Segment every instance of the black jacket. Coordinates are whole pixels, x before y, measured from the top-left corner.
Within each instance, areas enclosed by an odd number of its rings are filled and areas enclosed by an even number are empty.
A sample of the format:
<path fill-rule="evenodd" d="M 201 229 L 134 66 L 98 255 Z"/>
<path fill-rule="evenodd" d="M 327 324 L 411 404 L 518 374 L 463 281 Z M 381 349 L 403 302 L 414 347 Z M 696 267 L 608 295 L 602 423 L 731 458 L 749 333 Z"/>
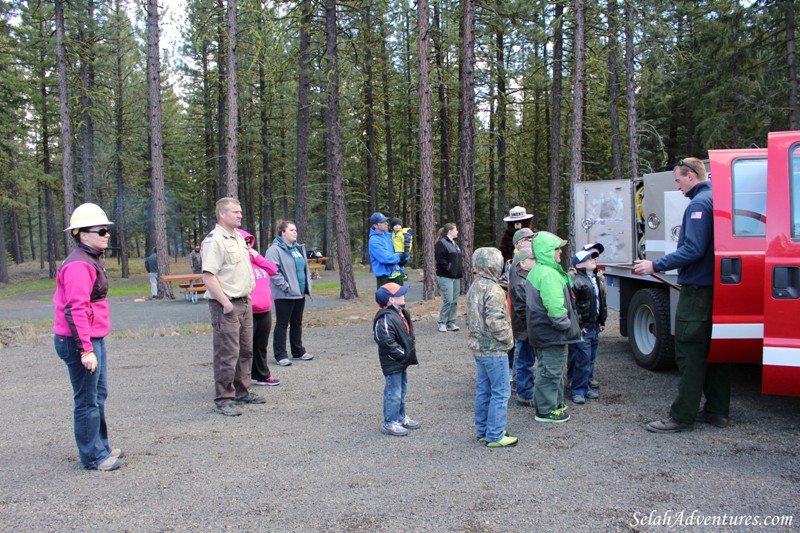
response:
<path fill-rule="evenodd" d="M 573 292 L 575 296 L 576 304 L 581 328 L 592 327 L 596 325 L 600 325 L 604 326 L 607 316 L 607 309 L 605 285 L 605 281 L 603 275 L 598 270 L 597 279 L 597 283 L 599 299 L 599 311 L 596 302 L 593 284 L 585 268 L 580 269 L 570 270 L 573 280 Z"/>
<path fill-rule="evenodd" d="M 388 375 L 401 372 L 411 365 L 418 364 L 415 347 L 415 340 L 412 323 L 409 312 L 404 309 L 400 311 L 392 306 L 381 309 L 376 313 L 373 324 L 374 339 L 378 345 L 380 363 L 384 375 Z M 406 318 L 404 322 L 401 311 Z"/>
<path fill-rule="evenodd" d="M 444 236 L 435 243 L 436 276 L 458 279 L 463 277 L 462 268 L 462 253 L 460 247 L 446 236 Z"/>

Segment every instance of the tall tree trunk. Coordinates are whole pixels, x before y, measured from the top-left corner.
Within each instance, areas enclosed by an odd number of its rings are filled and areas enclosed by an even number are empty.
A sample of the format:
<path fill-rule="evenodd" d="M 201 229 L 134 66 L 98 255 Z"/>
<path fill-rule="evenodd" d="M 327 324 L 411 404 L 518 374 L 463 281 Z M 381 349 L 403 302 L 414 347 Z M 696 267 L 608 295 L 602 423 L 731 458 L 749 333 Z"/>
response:
<path fill-rule="evenodd" d="M 5 209 L 1 201 L 0 204 L 0 252 L 2 252 L 2 256 L 0 258 L 0 282 L 5 283 L 9 283 L 9 274 L 7 261 L 5 231 Z"/>
<path fill-rule="evenodd" d="M 150 136 L 152 200 L 153 210 L 153 223 L 156 242 L 158 274 L 162 276 L 169 274 L 169 256 L 167 235 L 164 176 L 162 119 L 160 79 L 159 17 L 157 0 L 148 0 L 147 7 L 147 72 L 149 95 L 149 116 Z M 158 290 L 158 297 L 174 298 L 171 285 L 159 277 Z"/>
<path fill-rule="evenodd" d="M 549 191 L 549 206 L 547 228 L 549 232 L 556 233 L 558 224 L 558 213 L 560 190 L 560 155 L 562 80 L 563 40 L 563 5 L 559 2 L 555 4 L 553 45 L 552 72 L 553 81 L 552 86 L 552 104 L 551 117 Z"/>
<path fill-rule="evenodd" d="M 127 238 L 125 192 L 123 170 L 124 101 L 123 43 L 122 24 L 122 17 L 126 16 L 121 5 L 122 0 L 115 0 L 115 37 L 116 80 L 115 111 L 115 160 L 117 195 L 117 205 L 115 217 L 116 235 L 118 242 L 122 278 L 130 277 Z"/>
<path fill-rule="evenodd" d="M 34 261 L 37 259 L 36 252 L 34 237 L 34 230 L 33 223 L 32 210 L 28 208 L 27 212 L 28 230 L 29 241 L 29 245 L 31 252 L 31 260 Z"/>
<path fill-rule="evenodd" d="M 50 149 L 49 143 L 50 139 L 49 129 L 50 129 L 48 102 L 47 75 L 48 71 L 46 60 L 46 50 L 42 49 L 39 56 L 41 68 L 40 72 L 41 112 L 41 128 L 42 134 L 41 138 L 43 169 L 44 176 L 50 176 L 52 172 Z M 48 180 L 43 180 L 44 191 L 46 226 L 46 237 L 48 269 L 48 275 L 51 280 L 56 277 L 57 242 L 55 211 L 53 205 L 52 190 Z M 40 22 L 39 27 L 41 39 L 43 43 L 47 42 L 45 35 L 50 32 L 44 28 L 45 22 Z M 71 216 L 71 210 L 66 216 Z"/>
<path fill-rule="evenodd" d="M 217 0 L 217 32 L 218 36 L 217 43 L 217 69 L 218 73 L 217 80 L 218 85 L 217 94 L 217 149 L 219 197 L 227 196 L 227 147 L 226 118 L 227 70 L 227 47 L 225 19 L 226 10 L 222 0 Z"/>
<path fill-rule="evenodd" d="M 227 18 L 228 52 L 227 56 L 228 70 L 227 101 L 227 144 L 226 155 L 227 177 L 227 197 L 238 198 L 238 68 L 237 45 L 238 41 L 237 0 L 227 0 Z"/>
<path fill-rule="evenodd" d="M 473 0 L 464 0 L 462 4 L 463 14 L 462 37 L 460 64 L 460 101 L 459 122 L 460 126 L 458 175 L 460 196 L 459 205 L 459 234 L 463 254 L 462 269 L 464 275 L 462 287 L 462 294 L 472 282 L 472 257 L 474 234 L 475 185 L 474 174 L 475 161 L 474 142 L 474 118 L 475 110 L 474 67 L 475 63 L 474 48 L 474 32 L 475 6 Z"/>
<path fill-rule="evenodd" d="M 297 114 L 297 132 L 295 198 L 295 222 L 298 232 L 298 242 L 305 242 L 307 235 L 307 200 L 306 193 L 308 185 L 309 150 L 310 128 L 310 74 L 311 64 L 310 41 L 310 28 L 312 20 L 312 0 L 303 0 L 301 6 L 300 36 L 299 47 L 299 76 Z"/>
<path fill-rule="evenodd" d="M 622 165 L 619 110 L 619 95 L 618 26 L 618 15 L 617 0 L 608 0 L 608 11 L 607 15 L 608 23 L 608 62 L 609 76 L 608 80 L 609 90 L 609 115 L 611 130 L 611 163 L 614 179 L 622 179 Z"/>
<path fill-rule="evenodd" d="M 795 4 L 794 0 L 784 0 L 786 26 L 787 60 L 789 68 L 789 83 L 790 87 L 789 106 L 790 115 L 789 120 L 789 130 L 800 130 L 800 105 L 798 105 L 798 84 L 796 43 L 795 32 Z"/>
<path fill-rule="evenodd" d="M 488 85 L 488 102 L 489 106 L 488 129 L 488 175 L 489 211 L 490 231 L 495 226 L 497 201 L 496 200 L 496 185 L 497 175 L 496 171 L 497 121 L 496 107 L 497 101 L 495 90 L 496 80 L 490 78 Z M 497 233 L 504 231 L 504 228 L 495 228 L 496 238 L 495 242 L 499 243 L 502 233 Z"/>
<path fill-rule="evenodd" d="M 542 141 L 541 127 L 542 121 L 542 100 L 547 99 L 542 94 L 541 84 L 537 82 L 534 88 L 534 124 L 535 124 L 533 149 L 534 149 L 533 160 L 534 167 L 533 172 L 533 192 L 534 204 L 531 211 L 535 215 L 532 224 L 532 228 L 540 227 L 542 218 L 541 201 L 541 172 L 542 166 L 540 153 Z M 534 44 L 534 57 L 539 58 L 539 43 L 537 38 Z M 543 57 L 542 64 L 546 66 L 546 46 L 542 45 Z M 548 123 L 545 118 L 544 123 Z"/>
<path fill-rule="evenodd" d="M 62 177 L 64 193 L 65 215 L 66 226 L 69 226 L 69 220 L 74 209 L 74 200 L 72 170 L 72 134 L 68 103 L 66 54 L 64 13 L 62 0 L 55 0 L 57 62 L 60 110 L 61 143 L 62 155 Z M 67 239 L 68 250 L 75 246 L 73 239 Z"/>
<path fill-rule="evenodd" d="M 214 143 L 213 108 L 210 82 L 209 59 L 209 47 L 206 40 L 203 40 L 201 47 L 202 97 L 203 101 L 203 121 L 204 129 L 203 133 L 205 154 L 206 190 L 211 191 L 219 190 L 218 177 L 215 173 L 216 162 Z M 212 212 L 214 206 L 213 202 L 215 194 L 206 194 L 206 213 Z M 204 216 L 198 214 L 200 232 L 203 233 L 209 229 L 208 224 L 204 224 Z M 198 206 L 201 210 L 203 206 Z"/>
<path fill-rule="evenodd" d="M 95 79 L 94 26 L 94 0 L 86 0 L 86 16 L 85 23 L 80 25 L 79 34 L 79 39 L 83 48 L 80 60 L 80 75 L 82 83 L 80 98 L 81 116 L 80 132 L 81 136 L 81 166 L 84 184 L 84 202 L 92 202 L 94 175 L 94 131 L 92 114 L 93 108 L 92 94 L 94 90 Z"/>
<path fill-rule="evenodd" d="M 429 19 L 428 0 L 418 0 L 417 12 L 418 16 L 419 102 L 420 183 L 421 197 L 421 229 L 420 234 L 422 242 L 424 265 L 423 292 L 423 300 L 430 300 L 435 296 L 437 284 L 434 251 L 436 228 L 434 217 L 433 156 L 430 66 Z"/>
<path fill-rule="evenodd" d="M 374 83 L 372 66 L 373 58 L 371 42 L 373 38 L 371 8 L 370 2 L 366 2 L 365 6 L 363 38 L 364 42 L 364 67 L 366 76 L 365 99 L 367 150 L 367 177 L 369 196 L 369 206 L 368 210 L 370 213 L 378 211 L 378 190 L 376 166 L 376 142 L 374 100 L 373 87 Z"/>
<path fill-rule="evenodd" d="M 569 243 L 566 256 L 568 258 L 572 257 L 572 248 L 575 241 L 574 228 L 574 199 L 572 194 L 575 184 L 581 181 L 583 168 L 583 131 L 585 72 L 585 9 L 584 0 L 575 0 L 575 22 L 573 46 L 574 51 L 572 124 L 571 139 L 571 165 L 567 225 L 566 231 L 569 236 Z"/>
<path fill-rule="evenodd" d="M 498 165 L 497 188 L 497 212 L 499 216 L 491 221 L 496 226 L 497 240 L 498 244 L 504 230 L 504 224 L 502 215 L 506 210 L 506 202 L 505 185 L 507 173 L 506 140 L 507 118 L 507 103 L 508 97 L 506 85 L 506 77 L 504 53 L 504 30 L 497 31 L 496 40 L 497 96 L 497 149 Z M 502 7 L 502 0 L 498 4 Z M 499 26 L 503 27 L 503 20 Z"/>
<path fill-rule="evenodd" d="M 273 215 L 271 199 L 273 195 L 272 190 L 272 172 L 270 164 L 268 135 L 269 133 L 267 91 L 267 84 L 264 65 L 266 59 L 263 53 L 258 58 L 258 90 L 259 100 L 261 161 L 263 178 L 262 187 L 263 198 L 262 198 L 260 244 L 263 252 L 271 242 Z M 260 30 L 263 20 L 260 15 L 259 20 Z"/>
<path fill-rule="evenodd" d="M 447 89 L 444 76 L 444 53 L 445 45 L 441 26 L 440 5 L 443 0 L 434 1 L 434 34 L 435 60 L 437 71 L 437 91 L 439 110 L 440 159 L 439 157 L 440 171 L 439 181 L 440 187 L 440 217 L 451 223 L 455 218 L 452 196 L 451 165 L 450 161 L 449 114 L 447 103 Z"/>
<path fill-rule="evenodd" d="M 327 73 L 328 87 L 328 106 L 326 117 L 330 148 L 332 178 L 336 225 L 336 235 L 340 280 L 340 297 L 344 299 L 352 299 L 358 297 L 352 266 L 352 256 L 350 244 L 350 235 L 347 223 L 347 209 L 345 197 L 343 170 L 343 154 L 341 144 L 341 133 L 339 121 L 339 77 L 338 64 L 336 0 L 326 0 L 325 5 Z"/>
<path fill-rule="evenodd" d="M 395 194 L 393 148 L 393 144 L 391 124 L 389 79 L 389 73 L 391 66 L 391 62 L 389 58 L 389 53 L 386 46 L 386 42 L 388 37 L 385 33 L 386 24 L 382 20 L 381 24 L 382 32 L 381 47 L 383 98 L 383 115 L 384 119 L 386 159 L 386 171 L 387 185 L 388 207 L 389 213 L 397 213 Z"/>
<path fill-rule="evenodd" d="M 629 149 L 629 177 L 636 180 L 639 176 L 639 162 L 637 133 L 635 73 L 634 30 L 634 7 L 633 0 L 626 0 L 625 7 L 625 60 L 626 82 L 627 116 L 628 141 Z"/>

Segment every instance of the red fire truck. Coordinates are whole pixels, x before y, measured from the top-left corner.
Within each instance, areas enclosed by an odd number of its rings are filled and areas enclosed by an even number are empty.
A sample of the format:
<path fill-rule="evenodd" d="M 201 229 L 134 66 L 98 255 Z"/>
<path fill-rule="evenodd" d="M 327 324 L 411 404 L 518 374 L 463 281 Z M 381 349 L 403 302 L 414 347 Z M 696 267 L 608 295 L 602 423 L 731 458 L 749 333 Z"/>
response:
<path fill-rule="evenodd" d="M 800 396 L 800 131 L 770 133 L 767 149 L 710 150 L 707 164 L 713 189 L 715 277 L 712 340 L 708 362 L 762 363 L 762 392 L 770 394 Z M 676 249 L 683 211 L 689 201 L 676 189 L 672 171 L 644 175 L 641 179 L 582 182 L 575 185 L 575 247 L 598 241 L 606 247 L 599 261 L 606 274 L 609 306 L 619 311 L 621 334 L 628 337 L 636 362 L 647 369 L 660 369 L 674 365 L 673 336 L 678 294 L 677 271 L 640 277 L 631 271 L 634 258 L 654 259 Z"/>

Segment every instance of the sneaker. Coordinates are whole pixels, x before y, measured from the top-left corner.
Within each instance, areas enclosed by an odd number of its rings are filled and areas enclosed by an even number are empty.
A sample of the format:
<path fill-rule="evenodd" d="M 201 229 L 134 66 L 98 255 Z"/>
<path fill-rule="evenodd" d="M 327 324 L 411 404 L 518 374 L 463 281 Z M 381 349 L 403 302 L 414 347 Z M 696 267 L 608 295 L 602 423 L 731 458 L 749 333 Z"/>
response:
<path fill-rule="evenodd" d="M 112 457 L 110 454 L 106 459 L 97 465 L 96 469 L 99 471 L 111 471 L 115 470 L 121 466 L 121 460 L 117 457 Z"/>
<path fill-rule="evenodd" d="M 398 436 L 405 436 L 408 434 L 408 430 L 399 423 L 397 422 L 391 422 L 389 423 L 384 423 L 381 429 L 382 433 L 389 435 Z"/>
<path fill-rule="evenodd" d="M 596 379 L 591 379 L 588 383 L 589 387 L 593 389 L 599 389 L 600 387 L 600 382 Z"/>
<path fill-rule="evenodd" d="M 679 422 L 670 417 L 666 419 L 653 421 L 647 424 L 646 429 L 651 432 L 658 433 L 674 433 L 686 431 L 691 431 L 693 428 L 693 424 Z"/>
<path fill-rule="evenodd" d="M 253 393 L 249 393 L 245 396 L 234 400 L 233 403 L 237 405 L 246 404 L 263 404 L 267 401 L 262 397 Z"/>
<path fill-rule="evenodd" d="M 124 457 L 124 451 L 121 449 L 116 448 L 118 449 L 112 449 L 110 453 L 109 457 L 120 458 Z"/>
<path fill-rule="evenodd" d="M 457 325 L 453 324 L 449 324 L 446 326 L 446 330 L 449 331 L 460 331 L 460 329 Z"/>
<path fill-rule="evenodd" d="M 438 331 L 441 332 L 446 332 L 447 330 L 446 324 L 440 323 L 438 325 Z"/>
<path fill-rule="evenodd" d="M 299 357 L 293 357 L 294 360 L 298 360 L 309 361 L 313 359 L 314 357 L 311 353 L 306 353 Z"/>
<path fill-rule="evenodd" d="M 215 412 L 219 413 L 226 416 L 239 416 L 243 413 L 239 410 L 231 403 L 225 403 L 227 404 L 219 405 L 215 406 Z"/>
<path fill-rule="evenodd" d="M 477 437 L 478 442 L 479 442 L 485 445 L 486 443 L 486 437 L 484 436 L 479 436 L 481 437 Z M 503 434 L 504 436 L 508 436 L 508 431 L 506 430 L 504 430 Z"/>
<path fill-rule="evenodd" d="M 557 411 L 565 411 L 568 409 L 568 405 L 565 403 L 560 403 L 556 408 Z"/>
<path fill-rule="evenodd" d="M 579 395 L 574 395 L 572 398 L 573 403 L 580 405 L 585 404 L 586 400 L 585 396 Z"/>
<path fill-rule="evenodd" d="M 253 384 L 259 386 L 275 386 L 280 385 L 280 380 L 272 376 L 271 376 L 265 380 L 259 380 L 253 381 Z"/>
<path fill-rule="evenodd" d="M 281 366 L 291 366 L 292 362 L 287 358 L 282 358 L 284 359 L 280 359 L 276 360 L 276 363 Z"/>
<path fill-rule="evenodd" d="M 586 392 L 585 398 L 590 399 L 598 399 L 599 397 L 599 393 L 594 390 L 590 389 Z"/>
<path fill-rule="evenodd" d="M 421 427 L 421 423 L 413 419 L 406 415 L 400 423 L 403 427 L 409 430 L 415 430 Z"/>
<path fill-rule="evenodd" d="M 552 411 L 548 414 L 544 415 L 537 413 L 534 418 L 536 421 L 543 422 L 552 422 L 559 423 L 568 421 L 570 417 L 567 413 L 562 410 L 557 409 Z"/>
<path fill-rule="evenodd" d="M 490 448 L 501 447 L 515 447 L 518 443 L 518 438 L 514 436 L 506 435 L 501 438 L 500 441 L 487 442 L 486 446 Z"/>

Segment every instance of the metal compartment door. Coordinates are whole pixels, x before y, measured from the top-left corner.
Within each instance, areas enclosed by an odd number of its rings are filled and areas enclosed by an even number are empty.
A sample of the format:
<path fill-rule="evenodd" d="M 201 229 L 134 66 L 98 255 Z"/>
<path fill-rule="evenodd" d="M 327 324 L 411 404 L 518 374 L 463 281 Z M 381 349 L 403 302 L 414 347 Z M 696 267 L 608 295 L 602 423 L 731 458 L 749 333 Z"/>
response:
<path fill-rule="evenodd" d="M 763 393 L 796 396 L 800 396 L 800 333 L 797 326 L 800 313 L 800 131 L 769 133 L 768 150 L 768 202 L 766 228 L 767 244 L 765 259 L 764 332 L 762 388 Z"/>
<path fill-rule="evenodd" d="M 586 244 L 597 242 L 602 243 L 605 249 L 600 258 L 601 264 L 631 264 L 635 256 L 633 222 L 633 183 L 629 180 L 602 180 L 604 181 L 581 182 L 575 184 L 573 190 L 575 205 L 575 248 L 578 249 Z"/>

